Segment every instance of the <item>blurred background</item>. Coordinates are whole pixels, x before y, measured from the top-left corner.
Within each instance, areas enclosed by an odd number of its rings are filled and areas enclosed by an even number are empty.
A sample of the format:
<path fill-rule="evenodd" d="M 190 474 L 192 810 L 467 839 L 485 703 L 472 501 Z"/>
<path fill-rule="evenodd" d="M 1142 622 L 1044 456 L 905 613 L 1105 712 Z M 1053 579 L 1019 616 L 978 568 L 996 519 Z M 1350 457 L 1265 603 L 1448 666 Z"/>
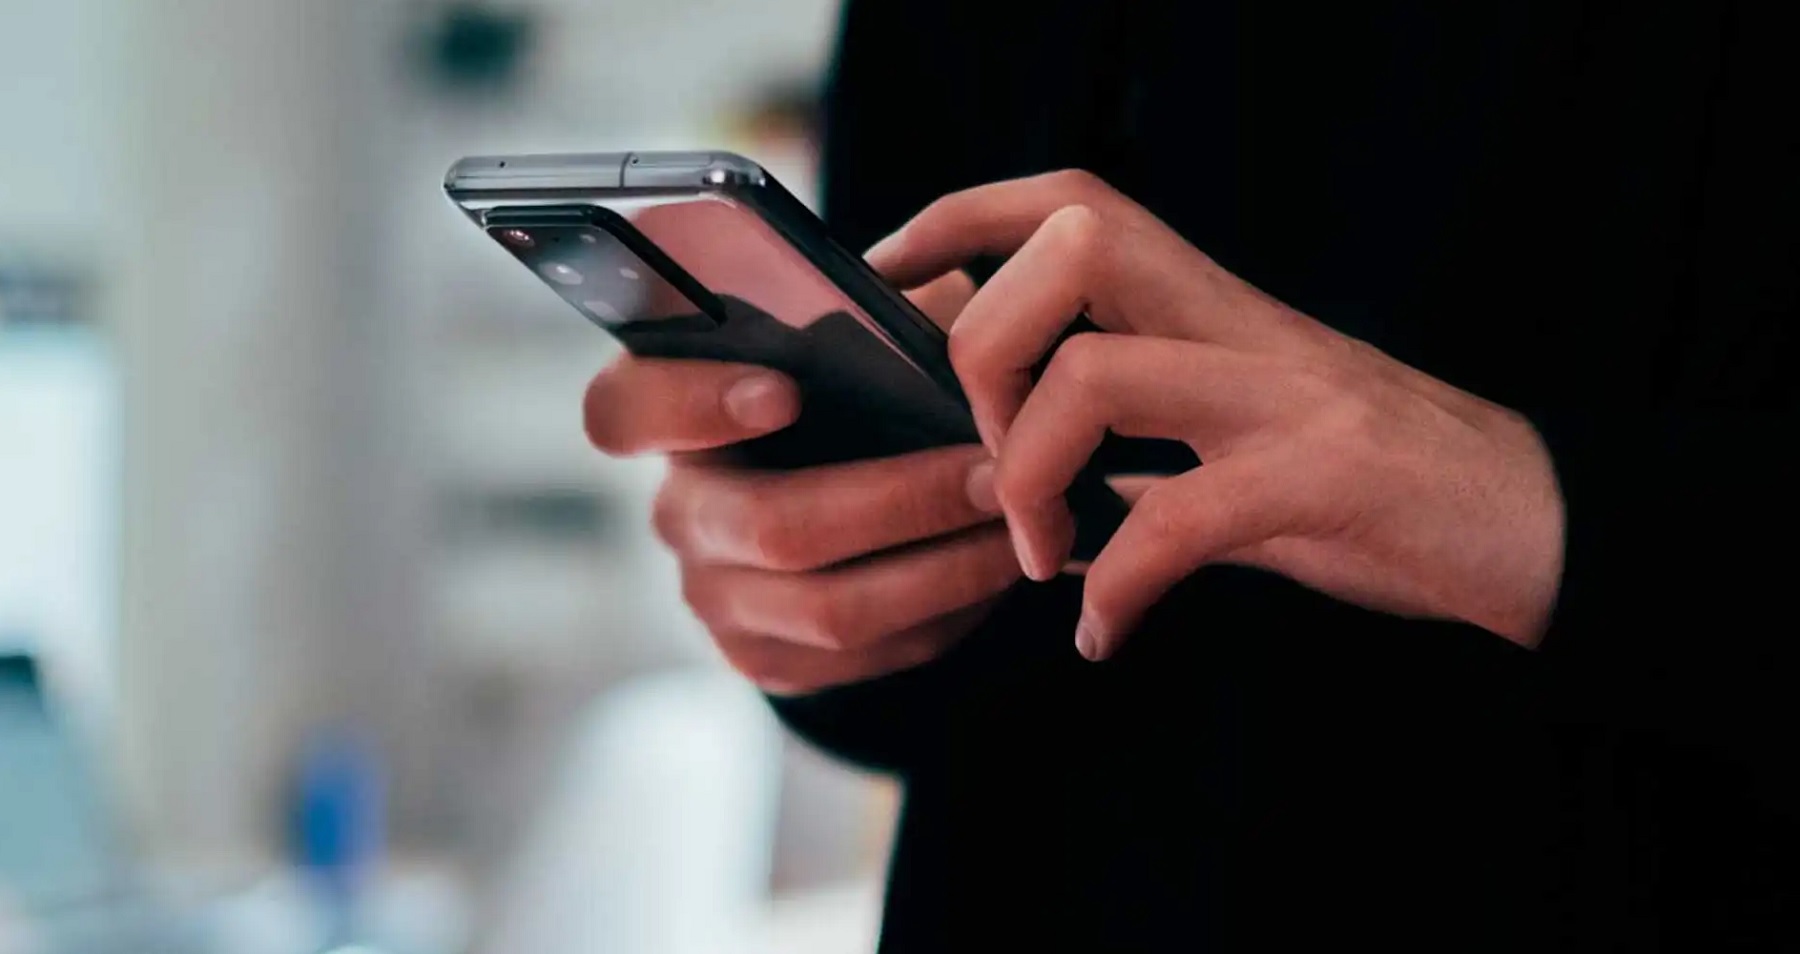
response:
<path fill-rule="evenodd" d="M 811 201 L 817 89 L 838 15 L 835 0 L 469 0 L 0 0 L 0 953 L 81 951 L 378 952 L 787 952 L 872 950 L 894 791 L 786 740 L 759 698 L 726 671 L 680 603 L 674 567 L 651 540 L 645 514 L 662 463 L 606 461 L 585 446 L 579 397 L 613 346 L 458 216 L 439 191 L 444 168 L 462 154 L 725 147 L 754 156 Z"/>

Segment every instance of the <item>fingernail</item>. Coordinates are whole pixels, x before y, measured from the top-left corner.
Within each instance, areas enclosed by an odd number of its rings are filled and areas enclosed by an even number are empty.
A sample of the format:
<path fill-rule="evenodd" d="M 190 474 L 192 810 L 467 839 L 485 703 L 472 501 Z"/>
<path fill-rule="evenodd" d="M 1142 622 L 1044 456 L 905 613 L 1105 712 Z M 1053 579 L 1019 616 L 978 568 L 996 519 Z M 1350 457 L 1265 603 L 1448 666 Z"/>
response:
<path fill-rule="evenodd" d="M 1101 649 L 1100 628 L 1096 625 L 1087 612 L 1084 611 L 1076 628 L 1075 639 L 1076 646 L 1081 655 L 1090 661 L 1098 661 L 1102 660 Z"/>
<path fill-rule="evenodd" d="M 768 694 L 776 696 L 788 696 L 800 694 L 800 686 L 796 683 L 774 679 L 765 679 L 758 682 L 758 687 Z"/>
<path fill-rule="evenodd" d="M 758 431 L 774 430 L 791 422 L 796 414 L 789 386 L 784 381 L 772 374 L 751 374 L 732 384 L 725 394 L 723 401 L 728 414 L 740 424 Z"/>
<path fill-rule="evenodd" d="M 966 492 L 971 505 L 979 512 L 987 514 L 997 514 L 1002 511 L 994 486 L 996 464 L 991 460 L 985 460 L 973 466 L 968 475 L 966 485 Z"/>
<path fill-rule="evenodd" d="M 1008 527 L 1012 542 L 1022 570 L 1028 578 L 1041 583 L 1049 577 L 1037 566 L 1032 554 L 1032 550 L 1028 543 L 1017 526 L 1009 522 Z"/>
<path fill-rule="evenodd" d="M 878 263 L 879 259 L 890 257 L 898 252 L 901 245 L 904 229 L 894 232 L 877 242 L 866 251 L 864 258 L 874 264 Z"/>

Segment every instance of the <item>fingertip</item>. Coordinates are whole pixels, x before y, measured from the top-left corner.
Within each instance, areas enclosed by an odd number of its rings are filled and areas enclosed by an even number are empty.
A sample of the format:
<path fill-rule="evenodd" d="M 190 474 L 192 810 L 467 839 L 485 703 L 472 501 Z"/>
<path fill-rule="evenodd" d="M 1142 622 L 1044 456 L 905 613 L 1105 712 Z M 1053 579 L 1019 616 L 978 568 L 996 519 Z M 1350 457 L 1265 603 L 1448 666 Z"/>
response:
<path fill-rule="evenodd" d="M 903 226 L 875 243 L 865 253 L 864 258 L 876 271 L 885 273 L 896 264 L 903 249 L 905 234 L 905 230 Z"/>
<path fill-rule="evenodd" d="M 1084 607 L 1076 628 L 1075 639 L 1076 648 L 1083 657 L 1091 662 L 1100 662 L 1111 654 L 1110 641 L 1105 627 L 1091 610 Z"/>
<path fill-rule="evenodd" d="M 1101 661 L 1111 657 L 1160 594 L 1146 591 L 1132 569 L 1110 543 L 1093 562 L 1083 582 L 1082 602 L 1077 631 L 1086 633 L 1092 654 L 1083 653 L 1090 660 Z"/>
<path fill-rule="evenodd" d="M 1042 582 L 1046 579 L 1035 562 L 1033 548 L 1017 522 L 1009 519 L 1006 523 L 1013 549 L 1021 570 L 1026 577 L 1036 582 Z"/>
<path fill-rule="evenodd" d="M 1022 567 L 1030 578 L 1037 582 L 1044 582 L 1054 578 L 1068 561 L 1073 549 L 1073 518 L 1063 500 L 1058 498 L 1032 509 L 1012 523 L 1020 528 L 1014 535 L 1015 546 L 1020 549 Z"/>

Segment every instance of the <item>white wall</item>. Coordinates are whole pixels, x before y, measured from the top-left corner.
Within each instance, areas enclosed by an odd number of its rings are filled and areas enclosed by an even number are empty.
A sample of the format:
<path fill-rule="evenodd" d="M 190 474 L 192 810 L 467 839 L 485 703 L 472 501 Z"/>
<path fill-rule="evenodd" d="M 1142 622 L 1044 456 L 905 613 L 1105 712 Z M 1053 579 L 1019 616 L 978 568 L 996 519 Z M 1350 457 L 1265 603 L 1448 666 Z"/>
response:
<path fill-rule="evenodd" d="M 122 0 L 12 0 L 0 4 L 0 242 L 24 241 L 70 248 L 106 236 L 108 203 L 116 197 L 118 152 L 114 120 L 118 34 L 111 17 Z"/>
<path fill-rule="evenodd" d="M 0 347 L 0 522 L 0 627 L 35 643 L 24 648 L 39 654 L 60 701 L 69 705 L 102 750 L 111 741 L 103 734 L 116 701 L 119 476 L 115 353 L 104 333 L 91 328 L 10 329 Z M 104 318 L 106 281 L 118 267 L 121 223 L 114 213 L 124 158 L 116 145 L 117 57 L 123 42 L 110 13 L 118 0 L 68 0 L 57 3 L 0 3 L 0 269 L 51 273 L 80 297 L 68 304 L 90 319 L 96 306 Z"/>
<path fill-rule="evenodd" d="M 356 473 L 340 435 L 355 413 L 356 382 L 337 372 L 353 351 L 350 298 L 336 240 L 348 202 L 341 104 L 351 92 L 343 75 L 345 3 L 268 0 L 117 0 L 111 13 L 130 30 L 118 122 L 128 163 L 124 216 L 129 222 L 115 312 L 124 361 L 127 488 L 122 663 L 126 767 L 142 831 L 156 848 L 232 856 L 268 843 L 279 767 L 297 728 L 312 716 L 379 690 L 368 682 L 371 648 L 361 642 L 353 587 L 341 569 L 357 543 L 340 489 Z"/>

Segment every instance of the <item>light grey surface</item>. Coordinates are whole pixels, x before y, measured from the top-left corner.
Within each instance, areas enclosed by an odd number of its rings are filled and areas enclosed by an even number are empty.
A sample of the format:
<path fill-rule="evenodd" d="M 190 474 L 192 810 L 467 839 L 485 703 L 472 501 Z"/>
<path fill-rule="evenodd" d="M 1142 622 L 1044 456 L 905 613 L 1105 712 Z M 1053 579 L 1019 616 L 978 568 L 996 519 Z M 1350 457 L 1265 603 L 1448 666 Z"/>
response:
<path fill-rule="evenodd" d="M 501 540 L 461 550 L 444 545 L 437 508 L 441 489 L 592 488 L 628 518 L 646 509 L 662 464 L 600 460 L 580 433 L 581 388 L 614 351 L 525 274 L 513 275 L 442 198 L 442 170 L 461 154 L 683 147 L 719 141 L 717 117 L 771 70 L 800 73 L 822 66 L 837 0 L 666 0 L 653 4 L 544 0 L 539 60 L 521 97 L 450 105 L 405 83 L 396 61 L 409 4 L 333 0 L 62 0 L 0 8 L 0 107 L 0 234 L 75 250 L 104 274 L 103 324 L 120 362 L 126 439 L 117 730 L 97 741 L 136 838 L 158 860 L 230 869 L 268 863 L 280 841 L 280 791 L 292 740 L 317 717 L 347 714 L 373 723 L 393 754 L 396 837 L 418 844 L 503 848 L 552 767 L 559 734 L 608 685 L 651 668 L 719 665 L 702 632 L 680 605 L 676 569 L 641 519 L 623 519 L 604 549 Z M 674 55 L 707 68 L 669 70 Z"/>

